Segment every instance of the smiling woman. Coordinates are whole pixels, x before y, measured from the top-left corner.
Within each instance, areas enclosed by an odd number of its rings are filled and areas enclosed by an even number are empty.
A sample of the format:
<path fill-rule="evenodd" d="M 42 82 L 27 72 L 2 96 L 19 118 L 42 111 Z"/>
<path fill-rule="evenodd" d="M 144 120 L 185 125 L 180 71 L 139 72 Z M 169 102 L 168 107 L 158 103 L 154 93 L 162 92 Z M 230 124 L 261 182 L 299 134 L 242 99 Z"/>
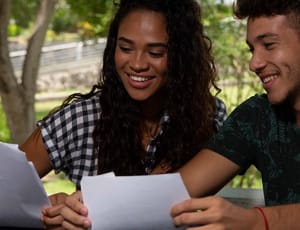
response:
<path fill-rule="evenodd" d="M 53 169 L 58 173 L 62 171 L 80 188 L 80 181 L 84 175 L 95 175 L 111 171 L 118 175 L 138 175 L 174 172 L 194 156 L 217 131 L 225 118 L 226 109 L 223 103 L 211 93 L 211 88 L 218 90 L 213 59 L 210 52 L 210 40 L 205 36 L 201 22 L 201 9 L 195 0 L 121 0 L 114 18 L 111 23 L 103 58 L 103 66 L 98 83 L 86 94 L 72 94 L 62 106 L 38 122 L 38 127 L 21 148 L 26 152 L 27 156 L 34 164 L 41 177 Z M 66 213 L 74 214 L 72 210 L 63 213 L 63 203 L 58 203 L 56 198 L 52 207 L 44 210 L 43 221 L 48 225 L 62 225 L 66 228 L 72 225 L 69 221 L 82 219 L 65 216 Z M 58 220 L 65 220 L 61 224 Z"/>

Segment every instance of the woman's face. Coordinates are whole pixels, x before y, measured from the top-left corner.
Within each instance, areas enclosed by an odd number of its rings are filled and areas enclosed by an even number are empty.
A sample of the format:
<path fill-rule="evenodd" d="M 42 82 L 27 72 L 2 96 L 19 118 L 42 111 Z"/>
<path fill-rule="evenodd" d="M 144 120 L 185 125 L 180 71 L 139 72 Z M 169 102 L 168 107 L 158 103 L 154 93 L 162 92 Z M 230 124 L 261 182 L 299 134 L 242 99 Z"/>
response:
<path fill-rule="evenodd" d="M 116 69 L 121 80 L 126 90 L 132 99 L 139 101 L 144 101 L 150 98 L 158 92 L 166 82 L 167 76 L 167 51 L 168 35 L 166 29 L 166 22 L 164 16 L 161 14 L 153 11 L 141 10 L 136 10 L 129 13 L 121 22 L 118 31 L 117 41 L 115 55 L 115 59 Z"/>

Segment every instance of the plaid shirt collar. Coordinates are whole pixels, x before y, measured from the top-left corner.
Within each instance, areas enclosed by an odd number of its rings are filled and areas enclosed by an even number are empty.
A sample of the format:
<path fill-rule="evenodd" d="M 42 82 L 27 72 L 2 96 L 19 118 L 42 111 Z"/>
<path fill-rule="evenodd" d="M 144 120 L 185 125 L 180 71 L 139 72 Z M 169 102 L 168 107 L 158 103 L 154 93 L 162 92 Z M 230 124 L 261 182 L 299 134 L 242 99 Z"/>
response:
<path fill-rule="evenodd" d="M 146 152 L 147 152 L 144 160 L 142 160 L 142 164 L 143 164 L 145 168 L 145 172 L 149 175 L 152 171 L 153 170 L 156 159 L 155 158 L 156 148 L 158 145 L 159 144 L 158 137 L 162 135 L 163 131 L 163 127 L 169 122 L 170 118 L 167 112 L 164 112 L 164 113 L 160 120 L 160 130 L 158 134 L 153 138 L 151 138 L 149 144 L 147 145 Z"/>
<path fill-rule="evenodd" d="M 160 120 L 160 131 L 157 136 L 151 139 L 147 147 L 146 152 L 147 150 L 146 156 L 144 160 L 142 160 L 142 164 L 144 165 L 146 174 L 150 174 L 151 173 L 154 167 L 156 159 L 155 152 L 156 154 L 156 149 L 159 144 L 159 139 L 158 137 L 163 133 L 165 125 L 170 122 L 170 117 L 166 110 Z M 225 103 L 224 105 L 223 101 L 216 97 L 215 100 L 216 106 L 216 110 L 214 115 L 215 131 L 217 132 L 222 125 L 224 121 L 226 118 L 227 113 Z"/>

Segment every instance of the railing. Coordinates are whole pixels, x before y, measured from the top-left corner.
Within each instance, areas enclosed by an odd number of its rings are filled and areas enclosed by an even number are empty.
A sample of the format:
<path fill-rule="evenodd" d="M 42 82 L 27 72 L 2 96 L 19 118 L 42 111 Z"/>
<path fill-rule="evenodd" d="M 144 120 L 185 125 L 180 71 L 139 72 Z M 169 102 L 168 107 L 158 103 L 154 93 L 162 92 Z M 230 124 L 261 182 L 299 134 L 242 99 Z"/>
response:
<path fill-rule="evenodd" d="M 106 39 L 102 38 L 95 41 L 90 40 L 83 42 L 73 42 L 53 45 L 43 46 L 42 50 L 40 65 L 40 69 L 44 67 L 63 63 L 79 61 L 86 58 L 93 58 L 91 57 L 99 58 L 102 56 L 106 41 Z M 15 71 L 21 71 L 22 67 L 26 53 L 26 50 L 21 50 L 17 51 L 10 51 L 10 57 L 12 61 Z"/>

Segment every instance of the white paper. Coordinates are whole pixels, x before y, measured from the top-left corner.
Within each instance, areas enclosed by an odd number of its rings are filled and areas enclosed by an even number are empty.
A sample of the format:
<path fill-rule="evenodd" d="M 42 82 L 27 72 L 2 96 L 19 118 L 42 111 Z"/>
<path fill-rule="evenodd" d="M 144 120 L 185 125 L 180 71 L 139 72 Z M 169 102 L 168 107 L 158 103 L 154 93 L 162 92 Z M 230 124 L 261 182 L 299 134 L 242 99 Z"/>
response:
<path fill-rule="evenodd" d="M 18 149 L 18 146 L 0 142 L 0 227 L 13 227 L 36 228 L 42 228 L 43 225 L 40 219 L 42 207 L 51 206 L 48 198 L 40 179 L 32 163 L 27 161 L 25 154 Z"/>
<path fill-rule="evenodd" d="M 86 176 L 82 178 L 81 186 L 84 202 L 89 211 L 89 217 L 92 221 L 92 230 L 99 230 L 165 230 L 180 229 L 174 227 L 170 213 L 170 209 L 174 204 L 189 198 L 189 196 L 180 176 L 177 172 L 173 174 L 167 174 L 140 176 L 125 176 L 117 177 L 104 175 L 94 176 Z"/>

